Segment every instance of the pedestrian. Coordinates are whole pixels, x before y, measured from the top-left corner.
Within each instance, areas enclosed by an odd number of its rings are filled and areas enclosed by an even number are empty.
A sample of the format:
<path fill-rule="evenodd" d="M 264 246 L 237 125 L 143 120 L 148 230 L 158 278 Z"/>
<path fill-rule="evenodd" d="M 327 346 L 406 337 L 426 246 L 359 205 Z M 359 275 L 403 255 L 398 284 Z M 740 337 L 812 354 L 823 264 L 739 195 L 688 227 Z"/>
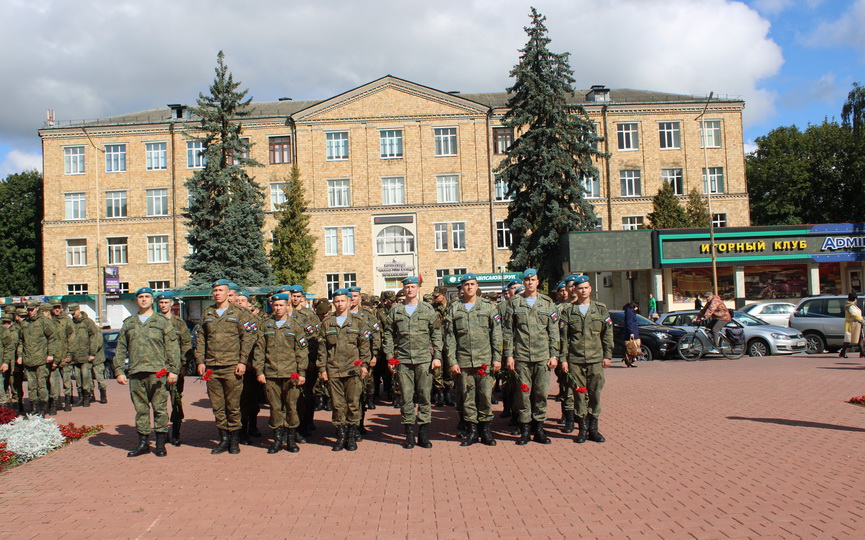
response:
<path fill-rule="evenodd" d="M 176 383 L 168 387 L 171 406 L 170 420 L 171 424 L 170 443 L 175 446 L 181 446 L 181 427 L 185 416 L 183 408 L 183 395 L 186 366 L 194 363 L 194 355 L 192 351 L 190 331 L 185 321 L 178 315 L 174 315 L 175 295 L 169 291 L 157 293 L 156 300 L 159 313 L 170 321 L 178 337 L 178 344 L 180 352 L 180 367 Z"/>
<path fill-rule="evenodd" d="M 854 291 L 848 294 L 848 300 L 845 306 L 845 312 L 844 341 L 841 349 L 839 353 L 839 357 L 848 358 L 847 353 L 847 349 L 851 344 L 855 344 L 859 349 L 861 357 L 865 356 L 862 349 L 862 338 L 861 340 L 863 318 L 861 309 L 857 306 L 857 295 Z"/>
<path fill-rule="evenodd" d="M 50 318 L 51 304 L 37 302 L 32 300 L 27 302 L 27 320 L 23 321 L 21 336 L 23 348 L 22 355 L 22 361 L 27 381 L 30 404 L 30 410 L 38 415 L 43 415 L 47 412 L 49 395 L 48 380 L 56 358 L 58 337 L 55 323 Z"/>
<path fill-rule="evenodd" d="M 79 404 L 88 407 L 93 397 L 93 388 L 92 365 L 102 347 L 102 335 L 94 322 L 80 307 L 79 303 L 70 303 L 68 308 L 72 315 L 73 334 L 70 349 L 74 376 L 77 386 L 77 394 L 81 400 Z"/>
<path fill-rule="evenodd" d="M 648 317 L 652 320 L 656 320 L 658 315 L 657 310 L 657 301 L 654 296 L 653 293 L 649 293 L 648 312 Z"/>
<path fill-rule="evenodd" d="M 583 443 L 588 439 L 601 444 L 606 439 L 598 432 L 598 418 L 601 412 L 601 391 L 604 385 L 604 369 L 610 366 L 613 349 L 613 334 L 612 321 L 606 306 L 591 299 L 592 288 L 588 276 L 578 276 L 576 282 L 576 301 L 563 310 L 560 323 L 563 371 L 569 374 L 569 391 L 576 392 L 575 406 L 578 431 L 575 442 Z"/>
<path fill-rule="evenodd" d="M 12 408 L 17 413 L 24 411 L 23 398 L 24 398 L 23 383 L 26 378 L 23 365 L 23 340 L 22 336 L 24 319 L 28 316 L 26 307 L 17 307 L 9 313 L 12 317 L 12 322 L 3 324 L 9 331 L 12 337 L 15 349 L 14 354 L 15 359 L 12 365 L 10 385 Z"/>
<path fill-rule="evenodd" d="M 634 363 L 636 359 L 641 353 L 641 340 L 639 332 L 639 327 L 637 317 L 637 313 L 639 309 L 639 305 L 635 302 L 630 302 L 623 307 L 625 330 L 625 336 L 629 336 L 626 342 L 625 362 L 628 367 L 636 367 Z"/>
<path fill-rule="evenodd" d="M 153 288 L 143 287 L 136 291 L 137 314 L 126 318 L 119 332 L 114 360 L 116 379 L 120 385 L 129 385 L 131 398 L 135 411 L 135 421 L 139 444 L 126 456 L 135 457 L 151 452 L 148 441 L 151 431 L 155 432 L 155 445 L 154 456 L 163 457 L 167 454 L 165 447 L 167 441 L 168 418 L 167 403 L 169 395 L 167 387 L 176 383 L 180 367 L 180 352 L 177 336 L 172 323 L 153 309 Z M 124 371 L 124 361 L 129 357 L 128 378 Z"/>

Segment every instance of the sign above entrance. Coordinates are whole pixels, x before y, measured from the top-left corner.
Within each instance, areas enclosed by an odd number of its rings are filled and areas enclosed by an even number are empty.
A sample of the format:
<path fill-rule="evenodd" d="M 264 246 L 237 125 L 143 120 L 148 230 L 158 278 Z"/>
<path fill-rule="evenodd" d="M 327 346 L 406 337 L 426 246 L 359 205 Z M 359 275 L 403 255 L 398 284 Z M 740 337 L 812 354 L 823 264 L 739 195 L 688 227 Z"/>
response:
<path fill-rule="evenodd" d="M 382 277 L 387 278 L 404 277 L 414 272 L 415 265 L 393 259 L 392 261 L 383 263 L 383 264 L 375 269 Z"/>
<path fill-rule="evenodd" d="M 476 274 L 477 280 L 480 283 L 490 283 L 501 282 L 503 286 L 513 279 L 522 281 L 522 275 L 519 273 L 491 273 L 489 274 Z M 463 274 L 456 274 L 454 275 L 446 275 L 442 277 L 442 283 L 445 285 L 457 285 Z"/>

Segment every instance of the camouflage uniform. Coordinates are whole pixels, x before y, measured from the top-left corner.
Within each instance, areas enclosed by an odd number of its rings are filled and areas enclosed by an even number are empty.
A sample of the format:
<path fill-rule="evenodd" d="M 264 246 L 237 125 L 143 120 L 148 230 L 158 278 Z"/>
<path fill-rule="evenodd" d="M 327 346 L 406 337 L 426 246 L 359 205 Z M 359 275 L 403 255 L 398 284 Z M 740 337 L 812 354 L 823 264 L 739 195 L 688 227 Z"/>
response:
<path fill-rule="evenodd" d="M 23 347 L 22 353 L 24 372 L 27 378 L 28 392 L 32 410 L 38 414 L 42 414 L 47 411 L 48 391 L 48 380 L 50 372 L 47 357 L 52 357 L 56 362 L 57 343 L 58 339 L 55 324 L 49 317 L 37 312 L 35 316 L 26 320 L 22 324 L 21 336 Z"/>
<path fill-rule="evenodd" d="M 69 351 L 73 332 L 71 317 L 64 312 L 59 315 L 52 314 L 52 319 L 57 326 L 58 342 L 58 356 L 55 360 L 50 379 L 50 397 L 53 401 L 50 406 L 49 414 L 56 413 L 56 408 L 62 406 L 62 400 L 67 402 L 66 408 L 71 410 L 72 388 L 72 376 L 73 368 Z M 63 396 L 59 393 L 62 386 Z M 53 304 L 52 307 L 59 305 Z"/>
<path fill-rule="evenodd" d="M 15 364 L 15 351 L 17 343 L 13 342 L 13 335 L 2 325 L 0 325 L 0 346 L 2 349 L 0 356 L 0 364 L 6 365 L 6 370 L 0 374 L 0 405 L 5 406 L 9 400 L 8 387 L 10 386 L 11 374 Z M 6 315 L 4 315 L 4 322 L 6 319 Z"/>
<path fill-rule="evenodd" d="M 185 416 L 183 408 L 183 392 L 185 384 L 185 370 L 187 363 L 194 362 L 194 357 L 191 344 L 191 335 L 188 327 L 184 320 L 173 314 L 169 319 L 177 335 L 180 354 L 180 368 L 176 383 L 168 387 L 171 407 L 170 421 L 172 425 L 171 443 L 177 447 L 180 443 L 180 427 Z"/>
<path fill-rule="evenodd" d="M 82 399 L 82 405 L 84 402 L 84 396 L 87 395 L 87 403 L 93 392 L 92 364 L 102 347 L 102 338 L 101 333 L 93 321 L 83 310 L 78 318 L 73 318 L 73 333 L 69 350 L 72 361 L 73 371 L 78 389 L 78 394 Z"/>
<path fill-rule="evenodd" d="M 300 417 L 300 423 L 299 430 L 303 436 L 308 436 L 314 428 L 315 397 L 314 390 L 319 375 L 314 362 L 307 362 L 306 372 L 302 374 L 306 379 L 300 396 L 298 400 L 298 413 Z M 319 319 L 315 312 L 305 306 L 297 306 L 290 315 L 297 323 L 300 329 L 299 338 L 305 340 L 306 354 L 313 359 L 317 358 L 318 342 L 318 331 Z"/>

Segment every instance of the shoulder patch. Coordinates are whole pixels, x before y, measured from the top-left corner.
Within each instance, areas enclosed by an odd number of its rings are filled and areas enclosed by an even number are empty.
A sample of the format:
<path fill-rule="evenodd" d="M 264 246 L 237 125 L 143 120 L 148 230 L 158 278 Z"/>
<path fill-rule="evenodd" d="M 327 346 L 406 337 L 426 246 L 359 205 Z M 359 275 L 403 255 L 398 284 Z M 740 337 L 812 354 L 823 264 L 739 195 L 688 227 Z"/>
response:
<path fill-rule="evenodd" d="M 308 346 L 308 342 L 306 338 L 304 337 L 300 338 L 298 341 L 299 345 L 300 343 L 301 348 L 307 348 Z"/>
<path fill-rule="evenodd" d="M 500 314 L 496 313 L 497 314 L 494 314 L 493 318 L 496 323 L 501 323 L 501 320 L 502 318 Z"/>
<path fill-rule="evenodd" d="M 370 340 L 372 335 L 372 332 L 368 330 L 367 330 L 363 332 L 363 337 L 368 340 Z"/>
<path fill-rule="evenodd" d="M 257 329 L 257 325 L 254 321 L 249 321 L 244 323 L 244 327 L 247 332 L 253 332 Z"/>
<path fill-rule="evenodd" d="M 610 316 L 609 316 L 603 321 L 608 324 L 612 324 L 612 321 Z"/>
<path fill-rule="evenodd" d="M 558 315 L 555 311 L 550 314 L 550 318 L 555 322 L 556 321 L 558 321 Z"/>

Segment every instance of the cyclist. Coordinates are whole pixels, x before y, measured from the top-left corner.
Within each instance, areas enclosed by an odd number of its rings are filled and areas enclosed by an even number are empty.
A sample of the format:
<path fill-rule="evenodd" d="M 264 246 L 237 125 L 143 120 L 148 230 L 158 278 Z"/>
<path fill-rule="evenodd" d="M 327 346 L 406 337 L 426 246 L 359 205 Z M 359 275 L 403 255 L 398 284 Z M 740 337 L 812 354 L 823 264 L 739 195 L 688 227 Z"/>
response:
<path fill-rule="evenodd" d="M 706 295 L 707 300 L 705 305 L 694 320 L 695 323 L 699 322 L 706 321 L 708 330 L 712 331 L 714 344 L 716 349 L 720 346 L 720 341 L 721 331 L 732 319 L 731 313 L 719 296 L 715 295 L 711 290 Z M 709 326 L 708 320 L 715 321 Z"/>

